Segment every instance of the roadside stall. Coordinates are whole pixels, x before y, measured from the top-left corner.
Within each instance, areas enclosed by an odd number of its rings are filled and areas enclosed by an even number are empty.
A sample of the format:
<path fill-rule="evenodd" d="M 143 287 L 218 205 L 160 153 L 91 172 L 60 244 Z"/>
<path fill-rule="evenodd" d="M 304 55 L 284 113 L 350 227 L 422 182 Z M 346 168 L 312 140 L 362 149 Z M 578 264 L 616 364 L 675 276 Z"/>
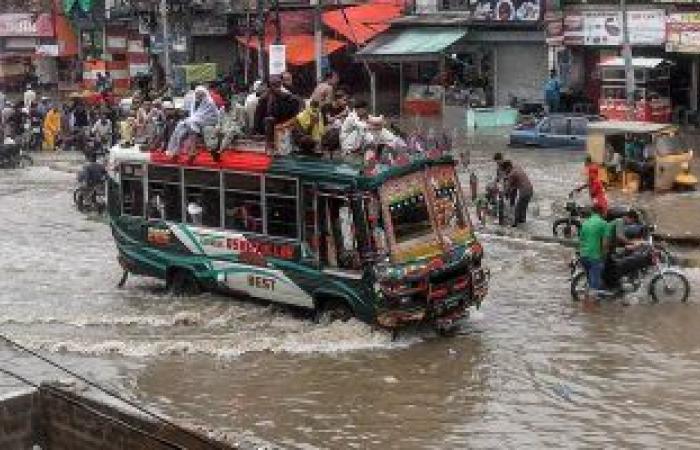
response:
<path fill-rule="evenodd" d="M 671 121 L 672 110 L 670 96 L 670 67 L 668 62 L 659 58 L 633 58 L 632 63 L 634 69 L 635 91 L 635 106 L 632 120 L 644 122 L 667 123 Z M 628 120 L 628 109 L 626 101 L 626 84 L 624 59 L 620 57 L 615 57 L 602 62 L 598 65 L 601 77 L 601 94 L 599 102 L 600 114 L 610 120 Z"/>

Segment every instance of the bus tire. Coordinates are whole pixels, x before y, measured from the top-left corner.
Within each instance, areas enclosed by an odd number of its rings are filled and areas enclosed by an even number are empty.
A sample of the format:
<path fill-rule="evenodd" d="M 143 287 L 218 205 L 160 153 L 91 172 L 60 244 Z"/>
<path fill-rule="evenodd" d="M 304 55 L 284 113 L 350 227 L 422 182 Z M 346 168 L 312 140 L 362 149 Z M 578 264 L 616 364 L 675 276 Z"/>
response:
<path fill-rule="evenodd" d="M 318 302 L 316 307 L 315 322 L 321 325 L 328 325 L 337 321 L 347 322 L 354 317 L 353 311 L 345 300 L 337 299 L 326 299 Z"/>
<path fill-rule="evenodd" d="M 183 268 L 173 268 L 168 271 L 166 279 L 166 287 L 174 296 L 194 296 L 201 293 L 201 286 L 191 271 Z"/>

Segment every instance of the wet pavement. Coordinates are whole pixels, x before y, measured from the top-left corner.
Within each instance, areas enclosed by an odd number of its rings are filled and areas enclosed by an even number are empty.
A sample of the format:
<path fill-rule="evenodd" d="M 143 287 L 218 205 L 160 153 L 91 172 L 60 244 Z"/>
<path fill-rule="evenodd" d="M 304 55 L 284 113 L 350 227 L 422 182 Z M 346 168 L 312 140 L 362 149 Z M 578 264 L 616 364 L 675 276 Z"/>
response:
<path fill-rule="evenodd" d="M 689 304 L 651 304 L 642 295 L 626 307 L 616 303 L 587 308 L 570 302 L 567 263 L 572 251 L 558 245 L 484 234 L 483 239 L 492 273 L 491 291 L 481 310 L 474 312 L 455 338 L 439 338 L 430 330 L 408 330 L 394 342 L 388 335 L 356 322 L 318 326 L 296 312 L 207 294 L 187 299 L 170 297 L 156 280 L 131 278 L 123 291 L 115 287 L 120 275 L 108 226 L 78 214 L 70 205 L 74 175 L 42 167 L 0 173 L 0 210 L 5 212 L 0 231 L 0 332 L 128 395 L 180 419 L 293 448 L 487 448 L 598 447 L 693 448 L 700 446 L 700 426 L 696 420 L 700 404 L 700 295 L 700 270 L 689 269 L 693 292 Z M 502 131 L 489 136 L 459 137 L 459 148 L 470 149 L 471 168 L 484 179 L 493 171 L 491 156 L 500 148 L 529 171 L 537 191 L 526 232 L 543 233 L 551 227 L 552 204 L 564 196 L 580 172 L 582 153 L 505 149 Z M 0 347 L 0 364 L 35 380 L 60 376 L 55 370 L 5 347 Z M 0 378 L 0 390 L 17 386 L 12 380 Z"/>

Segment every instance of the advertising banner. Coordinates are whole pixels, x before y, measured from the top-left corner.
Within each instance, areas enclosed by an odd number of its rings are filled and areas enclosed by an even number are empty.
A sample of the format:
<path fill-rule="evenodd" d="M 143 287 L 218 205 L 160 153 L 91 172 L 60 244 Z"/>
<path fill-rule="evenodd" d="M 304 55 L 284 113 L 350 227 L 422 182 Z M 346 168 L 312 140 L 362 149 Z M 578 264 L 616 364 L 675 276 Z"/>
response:
<path fill-rule="evenodd" d="M 571 14 L 573 15 L 568 15 L 564 18 L 563 29 L 563 41 L 564 45 L 574 46 L 583 45 L 585 36 L 584 31 L 584 16 L 580 14 Z"/>
<path fill-rule="evenodd" d="M 471 2 L 470 1 L 472 17 L 474 20 L 493 21 L 537 21 L 541 19 L 543 8 L 543 0 L 476 0 Z"/>
<path fill-rule="evenodd" d="M 52 14 L 41 14 L 9 13 L 7 14 L 0 14 L 0 37 L 50 37 L 54 36 Z"/>
<path fill-rule="evenodd" d="M 630 43 L 634 45 L 663 45 L 665 41 L 666 29 L 666 15 L 664 10 L 642 10 L 638 11 L 628 11 L 627 15 L 628 21 L 628 31 Z"/>
<path fill-rule="evenodd" d="M 275 44 L 269 46 L 269 75 L 279 75 L 286 71 L 286 45 L 273 45 Z"/>
<path fill-rule="evenodd" d="M 596 12 L 584 12 L 582 25 L 583 31 L 583 44 L 589 46 L 621 46 L 623 42 L 622 12 L 604 11 Z M 628 35 L 630 44 L 635 45 L 663 45 L 666 39 L 666 16 L 664 10 L 640 10 L 627 12 Z M 574 25 L 580 20 L 578 15 L 574 15 L 570 21 Z M 565 28 L 569 17 L 565 18 Z M 564 40 L 566 41 L 566 30 Z M 573 38 L 568 40 L 574 42 Z"/>
<path fill-rule="evenodd" d="M 622 15 L 618 12 L 586 12 L 584 18 L 584 44 L 588 46 L 595 46 L 599 45 L 606 46 L 616 46 L 621 45 L 623 41 L 622 30 Z"/>
<path fill-rule="evenodd" d="M 679 13 L 675 14 L 669 14 L 666 26 L 666 52 L 691 53 L 700 53 L 700 13 Z"/>

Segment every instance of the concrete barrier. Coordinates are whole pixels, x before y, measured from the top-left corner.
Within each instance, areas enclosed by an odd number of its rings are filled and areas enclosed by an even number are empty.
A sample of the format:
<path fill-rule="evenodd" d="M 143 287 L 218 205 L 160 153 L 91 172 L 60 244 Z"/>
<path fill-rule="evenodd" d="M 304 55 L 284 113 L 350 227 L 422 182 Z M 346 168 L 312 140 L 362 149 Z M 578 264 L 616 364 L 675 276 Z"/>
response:
<path fill-rule="evenodd" d="M 80 392 L 75 389 L 61 385 L 51 383 L 43 384 L 37 389 L 22 390 L 0 398 L 0 448 L 4 450 L 25 450 L 38 446 L 43 449 L 60 450 L 87 449 L 116 450 L 154 450 L 180 448 L 199 450 L 233 449 L 238 448 L 229 443 L 216 440 L 197 432 L 156 420 L 134 408 L 120 406 Z"/>

